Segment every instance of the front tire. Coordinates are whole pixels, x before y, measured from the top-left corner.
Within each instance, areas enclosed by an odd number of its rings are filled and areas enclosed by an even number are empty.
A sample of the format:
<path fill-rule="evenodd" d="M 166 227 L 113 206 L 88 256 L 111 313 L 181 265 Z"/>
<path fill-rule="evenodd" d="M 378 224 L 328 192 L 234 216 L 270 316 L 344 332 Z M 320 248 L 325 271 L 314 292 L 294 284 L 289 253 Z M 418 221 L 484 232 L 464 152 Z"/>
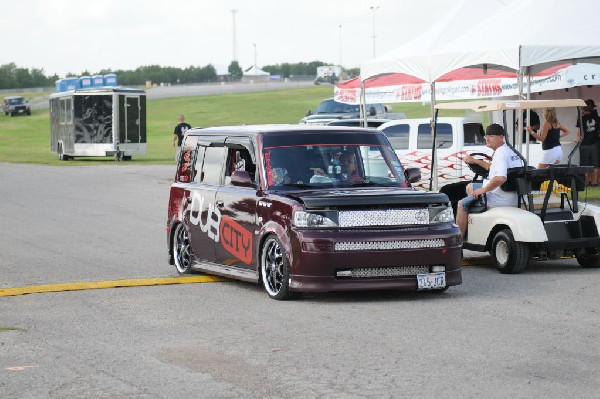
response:
<path fill-rule="evenodd" d="M 191 254 L 189 234 L 182 223 L 178 223 L 173 234 L 172 247 L 174 264 L 179 274 L 189 274 L 191 271 Z"/>
<path fill-rule="evenodd" d="M 273 236 L 269 236 L 266 240 L 263 246 L 260 261 L 260 269 L 263 286 L 270 297 L 277 300 L 283 300 L 292 299 L 298 296 L 298 293 L 290 291 L 289 286 L 289 277 L 290 271 L 289 262 L 287 258 L 285 250 L 277 237 Z"/>
<path fill-rule="evenodd" d="M 523 271 L 528 264 L 529 260 L 529 249 L 525 243 L 515 241 L 512 233 L 509 228 L 500 231 L 494 236 L 491 253 L 495 264 L 500 273 L 507 274 L 517 274 Z"/>

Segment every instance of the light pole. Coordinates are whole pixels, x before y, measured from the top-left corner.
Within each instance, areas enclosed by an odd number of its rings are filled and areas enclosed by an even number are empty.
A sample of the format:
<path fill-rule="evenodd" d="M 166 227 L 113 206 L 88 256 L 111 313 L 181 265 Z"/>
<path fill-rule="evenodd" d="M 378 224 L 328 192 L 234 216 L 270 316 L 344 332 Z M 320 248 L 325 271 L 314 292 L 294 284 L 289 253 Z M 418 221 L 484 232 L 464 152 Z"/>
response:
<path fill-rule="evenodd" d="M 256 43 L 253 43 L 254 49 L 254 69 L 255 79 L 258 74 L 257 71 L 257 48 Z"/>
<path fill-rule="evenodd" d="M 340 23 L 339 28 L 339 62 L 340 68 L 342 65 L 342 26 Z"/>
<path fill-rule="evenodd" d="M 377 57 L 376 56 L 375 45 L 376 38 L 375 31 L 375 12 L 378 8 L 379 10 L 379 6 L 371 6 L 370 8 L 372 12 L 373 28 L 373 58 Z"/>
<path fill-rule="evenodd" d="M 237 61 L 237 43 L 236 22 L 236 14 L 238 10 L 237 9 L 233 9 L 231 10 L 233 22 L 233 61 Z"/>

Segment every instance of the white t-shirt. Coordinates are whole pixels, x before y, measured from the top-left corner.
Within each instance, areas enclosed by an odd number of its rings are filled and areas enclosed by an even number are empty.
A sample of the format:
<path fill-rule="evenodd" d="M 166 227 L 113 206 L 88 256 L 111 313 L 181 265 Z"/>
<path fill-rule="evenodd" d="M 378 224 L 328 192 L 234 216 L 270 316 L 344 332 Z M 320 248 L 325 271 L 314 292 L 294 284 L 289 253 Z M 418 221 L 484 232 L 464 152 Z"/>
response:
<path fill-rule="evenodd" d="M 496 149 L 493 155 L 487 179 L 484 179 L 483 186 L 486 186 L 490 180 L 497 176 L 502 176 L 506 177 L 508 168 L 523 166 L 523 163 L 516 153 L 507 145 L 505 144 Z M 486 193 L 488 206 L 511 206 L 516 207 L 517 203 L 517 193 L 503 191 L 499 186 L 493 190 Z"/>

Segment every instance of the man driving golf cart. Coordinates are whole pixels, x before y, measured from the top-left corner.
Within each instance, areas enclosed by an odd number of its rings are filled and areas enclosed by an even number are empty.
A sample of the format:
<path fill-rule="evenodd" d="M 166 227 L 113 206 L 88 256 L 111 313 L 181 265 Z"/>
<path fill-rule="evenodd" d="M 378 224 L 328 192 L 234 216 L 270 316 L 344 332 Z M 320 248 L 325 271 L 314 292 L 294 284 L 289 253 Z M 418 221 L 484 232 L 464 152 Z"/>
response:
<path fill-rule="evenodd" d="M 552 165 L 544 170 L 528 166 L 526 159 L 508 141 L 504 144 L 506 136 L 490 137 L 485 140 L 491 149 L 490 140 L 495 140 L 512 151 L 523 162 L 515 167 L 506 165 L 506 175 L 501 184 L 497 177 L 503 174 L 488 175 L 485 166 L 479 161 L 467 164 L 475 174 L 473 193 L 480 198 L 487 191 L 489 206 L 492 190 L 499 190 L 510 195 L 509 203 L 489 207 L 484 213 L 471 207 L 463 216 L 466 193 L 467 182 L 450 187 L 446 185 L 439 190 L 448 195 L 453 205 L 457 205 L 457 224 L 462 224 L 464 215 L 468 228 L 463 247 L 470 250 L 490 253 L 500 273 L 519 273 L 525 269 L 531 259 L 541 260 L 574 257 L 582 267 L 600 267 L 600 207 L 579 201 L 579 192 L 586 190 L 584 176 L 592 167 L 572 165 L 571 159 L 578 145 L 569 154 L 567 164 Z M 506 110 L 518 115 L 528 109 L 576 107 L 580 119 L 579 108 L 586 105 L 582 100 L 521 100 L 499 101 L 487 101 L 441 103 L 436 105 L 436 116 L 440 110 L 449 109 L 456 110 L 463 109 L 477 112 L 496 111 L 504 113 L 502 120 L 506 120 Z M 480 159 L 490 154 L 470 154 Z M 479 178 L 487 178 L 487 183 Z"/>

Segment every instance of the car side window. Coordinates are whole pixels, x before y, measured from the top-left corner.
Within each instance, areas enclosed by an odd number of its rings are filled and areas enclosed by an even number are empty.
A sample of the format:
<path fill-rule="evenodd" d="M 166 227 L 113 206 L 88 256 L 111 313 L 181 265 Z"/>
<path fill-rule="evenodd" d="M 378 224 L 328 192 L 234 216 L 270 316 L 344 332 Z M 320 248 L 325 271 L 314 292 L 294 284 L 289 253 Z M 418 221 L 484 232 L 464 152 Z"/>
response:
<path fill-rule="evenodd" d="M 249 150 L 245 148 L 241 149 L 235 148 L 228 148 L 228 151 L 225 176 L 226 175 L 225 184 L 230 184 L 231 176 L 234 171 L 245 171 L 249 174 L 252 181 L 255 181 L 256 166 L 252 160 Z"/>
<path fill-rule="evenodd" d="M 222 180 L 223 169 L 225 158 L 226 147 L 206 147 L 202 171 L 203 179 L 201 183 L 213 185 L 220 185 Z"/>
<path fill-rule="evenodd" d="M 395 150 L 404 150 L 409 148 L 409 138 L 410 126 L 407 124 L 398 124 L 387 127 L 383 130 L 385 134 Z"/>
<path fill-rule="evenodd" d="M 176 181 L 184 183 L 189 183 L 193 181 L 195 172 L 194 166 L 196 154 L 197 142 L 197 137 L 192 136 L 188 136 L 183 144 L 182 142 L 181 154 L 179 159 L 177 173 L 176 177 Z"/>
<path fill-rule="evenodd" d="M 452 133 L 452 126 L 447 123 L 438 123 L 436 127 L 437 131 L 436 144 L 436 149 L 445 148 L 451 148 L 453 140 Z M 433 138 L 430 124 L 421 124 L 418 126 L 417 139 L 417 148 L 422 149 L 432 149 Z"/>

